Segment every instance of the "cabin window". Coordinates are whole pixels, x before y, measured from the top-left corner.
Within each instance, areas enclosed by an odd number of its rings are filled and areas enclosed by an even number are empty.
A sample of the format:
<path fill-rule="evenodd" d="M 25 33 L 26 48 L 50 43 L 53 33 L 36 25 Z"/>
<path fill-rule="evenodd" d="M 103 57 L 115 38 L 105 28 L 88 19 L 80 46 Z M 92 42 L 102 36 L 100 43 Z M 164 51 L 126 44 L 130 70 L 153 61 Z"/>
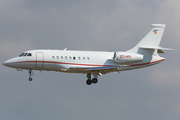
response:
<path fill-rule="evenodd" d="M 69 57 L 70 61 L 72 58 L 70 55 Z"/>
<path fill-rule="evenodd" d="M 32 56 L 31 52 L 30 54 L 29 52 L 27 56 Z"/>
<path fill-rule="evenodd" d="M 80 60 L 80 57 L 77 58 Z"/>
<path fill-rule="evenodd" d="M 77 59 L 75 58 L 77 57 L 73 57 L 73 60 Z"/>
<path fill-rule="evenodd" d="M 63 59 L 63 56 L 61 56 L 61 59 Z"/>
<path fill-rule="evenodd" d="M 91 58 L 87 57 L 87 61 L 88 60 Z"/>
<path fill-rule="evenodd" d="M 59 56 L 57 56 L 57 59 L 59 59 Z"/>
<path fill-rule="evenodd" d="M 54 58 L 56 57 L 52 56 L 53 59 L 56 59 Z"/>
<path fill-rule="evenodd" d="M 85 57 L 83 57 L 83 60 L 85 60 Z"/>
<path fill-rule="evenodd" d="M 65 59 L 67 59 L 67 56 L 65 56 Z"/>

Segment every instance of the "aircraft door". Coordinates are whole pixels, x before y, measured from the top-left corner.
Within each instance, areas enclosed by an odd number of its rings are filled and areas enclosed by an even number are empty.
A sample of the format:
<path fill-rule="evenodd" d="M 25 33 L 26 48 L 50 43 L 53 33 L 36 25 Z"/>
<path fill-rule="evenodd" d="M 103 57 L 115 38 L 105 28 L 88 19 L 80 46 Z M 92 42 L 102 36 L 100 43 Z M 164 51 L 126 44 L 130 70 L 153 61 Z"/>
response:
<path fill-rule="evenodd" d="M 40 52 L 37 52 L 36 55 L 36 68 L 43 68 L 44 64 L 44 53 Z"/>

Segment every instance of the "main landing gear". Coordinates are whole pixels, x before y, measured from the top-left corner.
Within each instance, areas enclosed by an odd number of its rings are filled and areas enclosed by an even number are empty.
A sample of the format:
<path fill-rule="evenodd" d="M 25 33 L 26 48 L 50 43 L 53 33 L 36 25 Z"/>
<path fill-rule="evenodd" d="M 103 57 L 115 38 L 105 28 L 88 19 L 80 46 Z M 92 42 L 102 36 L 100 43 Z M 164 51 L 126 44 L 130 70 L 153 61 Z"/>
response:
<path fill-rule="evenodd" d="M 94 77 L 91 81 L 91 73 L 87 73 L 87 77 L 86 75 L 87 79 L 86 84 L 89 85 L 93 84 L 91 83 L 96 84 L 98 81 L 97 77 L 98 73 L 97 72 L 93 72 Z"/>
<path fill-rule="evenodd" d="M 30 70 L 32 69 L 28 70 L 29 76 L 29 81 L 32 81 L 32 77 L 34 74 L 32 70 Z"/>

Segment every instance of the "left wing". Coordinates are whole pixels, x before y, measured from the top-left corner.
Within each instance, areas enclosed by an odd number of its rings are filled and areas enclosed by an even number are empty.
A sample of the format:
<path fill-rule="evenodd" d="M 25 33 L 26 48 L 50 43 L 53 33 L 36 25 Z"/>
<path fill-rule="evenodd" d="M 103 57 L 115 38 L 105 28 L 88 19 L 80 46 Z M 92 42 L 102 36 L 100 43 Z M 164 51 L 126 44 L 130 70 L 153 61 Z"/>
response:
<path fill-rule="evenodd" d="M 104 66 L 102 67 L 70 67 L 71 70 L 80 71 L 97 71 L 102 74 L 106 74 L 111 72 L 115 72 L 119 71 L 119 67 L 121 66 L 110 66 L 106 67 L 108 66 Z"/>

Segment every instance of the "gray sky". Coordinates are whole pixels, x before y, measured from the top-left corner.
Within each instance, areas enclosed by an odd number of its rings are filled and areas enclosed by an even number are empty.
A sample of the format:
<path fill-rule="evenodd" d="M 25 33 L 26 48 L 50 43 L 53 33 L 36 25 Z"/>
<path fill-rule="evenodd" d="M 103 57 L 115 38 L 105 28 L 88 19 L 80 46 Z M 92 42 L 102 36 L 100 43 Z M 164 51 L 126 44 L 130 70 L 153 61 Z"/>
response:
<path fill-rule="evenodd" d="M 124 51 L 130 49 L 142 39 L 151 29 L 150 24 L 155 23 L 162 23 L 167 25 L 163 38 L 161 42 L 161 46 L 176 49 L 175 51 L 168 51 L 160 56 L 167 58 L 164 62 L 152 67 L 118 73 L 116 74 L 112 73 L 99 77 L 99 84 L 88 86 L 85 83 L 87 78 L 82 74 L 71 74 L 55 72 L 44 72 L 34 71 L 35 75 L 32 82 L 28 82 L 28 75 L 27 71 L 19 72 L 13 69 L 0 65 L 0 120 L 60 120 L 58 119 L 66 120 L 129 120 L 180 120 L 180 79 L 179 64 L 180 58 L 179 54 L 180 36 L 179 32 L 180 26 L 179 22 L 180 20 L 180 7 L 179 0 L 112 0 L 93 0 L 89 1 L 81 0 L 38 0 L 34 1 L 30 0 L 0 0 L 0 63 L 10 58 L 17 56 L 24 51 L 32 49 L 38 49 L 42 48 L 51 49 L 63 49 L 67 47 L 72 50 L 77 50 Z"/>

